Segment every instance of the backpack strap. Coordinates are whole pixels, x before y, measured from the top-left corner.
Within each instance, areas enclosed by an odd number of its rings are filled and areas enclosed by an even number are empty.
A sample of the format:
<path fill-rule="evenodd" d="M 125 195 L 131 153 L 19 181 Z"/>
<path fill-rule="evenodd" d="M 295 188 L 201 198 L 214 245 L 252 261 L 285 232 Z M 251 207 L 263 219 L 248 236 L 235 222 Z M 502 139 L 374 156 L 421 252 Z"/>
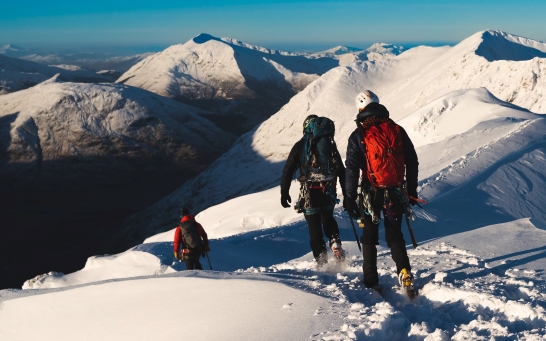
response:
<path fill-rule="evenodd" d="M 366 147 L 364 137 L 366 133 L 366 129 L 362 126 L 363 125 L 356 120 L 355 121 L 357 126 L 357 130 L 359 138 L 359 147 L 366 161 L 366 174 L 362 176 L 362 181 L 364 181 L 364 179 L 368 179 L 368 175 L 371 168 L 368 158 L 366 156 Z M 373 183 L 371 183 L 372 189 L 376 189 Z"/>

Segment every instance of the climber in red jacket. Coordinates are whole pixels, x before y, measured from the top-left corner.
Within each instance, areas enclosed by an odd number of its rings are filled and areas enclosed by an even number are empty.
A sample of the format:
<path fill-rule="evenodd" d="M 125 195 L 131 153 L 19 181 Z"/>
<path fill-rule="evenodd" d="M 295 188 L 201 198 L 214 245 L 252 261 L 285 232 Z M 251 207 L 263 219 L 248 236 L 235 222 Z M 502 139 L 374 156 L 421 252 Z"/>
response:
<path fill-rule="evenodd" d="M 202 270 L 202 267 L 199 261 L 199 257 L 201 256 L 205 257 L 210 248 L 207 235 L 201 224 L 197 223 L 192 215 L 190 214 L 189 209 L 184 207 L 185 208 L 180 209 L 180 224 L 176 229 L 174 239 L 174 257 L 180 260 L 184 260 L 187 270 L 193 270 L 197 269 Z M 180 249 L 182 249 L 182 253 L 180 253 Z"/>

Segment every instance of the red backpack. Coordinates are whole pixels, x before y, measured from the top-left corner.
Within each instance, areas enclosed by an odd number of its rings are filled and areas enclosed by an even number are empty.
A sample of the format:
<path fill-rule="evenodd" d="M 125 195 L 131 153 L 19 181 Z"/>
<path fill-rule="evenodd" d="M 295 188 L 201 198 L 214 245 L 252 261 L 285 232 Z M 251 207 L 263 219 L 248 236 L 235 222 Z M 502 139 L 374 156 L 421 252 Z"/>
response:
<path fill-rule="evenodd" d="M 396 187 L 404 181 L 405 172 L 404 151 L 399 126 L 390 119 L 379 124 L 373 125 L 362 130 L 364 151 L 367 162 L 367 174 L 362 173 L 362 177 L 366 176 L 374 187 Z"/>

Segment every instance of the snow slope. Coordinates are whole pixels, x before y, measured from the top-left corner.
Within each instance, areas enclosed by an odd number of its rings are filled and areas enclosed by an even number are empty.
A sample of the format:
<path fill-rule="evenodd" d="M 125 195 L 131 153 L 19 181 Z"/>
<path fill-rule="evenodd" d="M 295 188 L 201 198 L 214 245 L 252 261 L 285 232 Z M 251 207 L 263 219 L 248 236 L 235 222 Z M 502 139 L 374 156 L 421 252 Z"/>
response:
<path fill-rule="evenodd" d="M 487 340 L 492 338 L 539 340 L 546 331 L 546 315 L 542 305 L 545 293 L 543 269 L 545 265 L 544 252 L 545 232 L 537 229 L 526 219 L 452 235 L 422 245 L 409 253 L 421 294 L 411 302 L 399 291 L 388 249 L 380 245 L 378 260 L 380 278 L 383 286 L 381 294 L 363 288 L 360 282 L 362 259 L 354 242 L 348 242 L 351 232 L 346 229 L 346 217 L 337 217 L 342 225 L 342 238 L 350 256 L 345 265 L 330 264 L 321 271 L 316 270 L 310 253 L 284 262 L 267 265 L 276 257 L 292 258 L 291 245 L 297 243 L 300 250 L 308 247 L 305 242 L 306 227 L 301 223 L 279 229 L 215 240 L 210 255 L 214 268 L 221 271 L 180 271 L 184 268 L 174 261 L 163 274 L 53 289 L 0 291 L 0 334 L 5 340 L 30 339 L 46 334 L 61 340 L 73 338 L 76 332 L 83 339 L 143 340 L 152 337 L 177 337 L 180 328 L 192 327 L 187 335 L 200 339 L 321 340 Z M 231 270 L 222 261 L 233 261 L 232 268 L 240 260 L 232 258 L 229 250 L 236 254 L 243 254 L 252 262 L 254 256 L 269 258 L 264 265 Z M 164 259 L 165 267 L 169 261 L 161 252 L 172 252 L 172 242 L 146 244 L 133 254 L 148 253 Z M 192 314 L 176 314 L 178 304 L 172 302 L 183 302 L 185 308 L 191 307 Z M 98 272 L 111 273 L 111 267 L 103 266 Z M 19 323 L 24 319 L 32 322 L 32 328 Z M 139 270 L 148 269 L 148 262 L 143 262 Z M 488 243 L 491 237 L 498 238 L 499 243 Z M 294 242 L 285 237 L 299 238 Z"/>
<path fill-rule="evenodd" d="M 87 82 L 91 83 L 106 82 L 111 82 L 110 77 L 98 74 L 95 71 L 87 69 L 71 69 L 64 67 L 47 66 L 40 64 L 15 58 L 8 57 L 0 54 L 0 95 L 28 88 L 44 81 L 57 74 L 65 81 Z"/>

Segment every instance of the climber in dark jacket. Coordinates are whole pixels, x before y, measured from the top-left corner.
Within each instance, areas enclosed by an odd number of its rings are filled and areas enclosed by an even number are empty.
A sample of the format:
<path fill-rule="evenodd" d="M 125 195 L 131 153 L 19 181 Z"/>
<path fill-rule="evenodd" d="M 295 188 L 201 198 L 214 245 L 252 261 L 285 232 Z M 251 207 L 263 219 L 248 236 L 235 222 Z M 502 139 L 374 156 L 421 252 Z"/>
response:
<path fill-rule="evenodd" d="M 292 147 L 286 163 L 284 167 L 281 179 L 281 205 L 286 208 L 290 207 L 291 198 L 289 194 L 290 185 L 296 170 L 300 169 L 300 197 L 296 205 L 299 212 L 303 212 L 309 229 L 310 241 L 311 249 L 318 265 L 321 266 L 327 263 L 327 251 L 324 239 L 324 234 L 328 238 L 330 247 L 336 259 L 341 261 L 346 257 L 341 245 L 338 225 L 333 215 L 333 211 L 336 203 L 335 199 L 337 183 L 337 177 L 339 179 L 344 197 L 345 195 L 344 189 L 345 185 L 345 168 L 336 148 L 336 154 L 335 162 L 338 166 L 338 172 L 335 180 L 328 182 L 317 182 L 307 181 L 303 175 L 305 173 L 303 169 L 302 160 L 304 145 L 304 137 Z M 309 115 L 304 122 L 304 130 L 312 119 L 317 118 L 317 115 Z"/>
<path fill-rule="evenodd" d="M 357 190 L 360 185 L 363 190 L 369 189 L 371 196 L 371 204 L 376 217 L 380 217 L 383 210 L 386 242 L 391 249 L 392 257 L 396 264 L 400 281 L 403 268 L 412 281 L 411 269 L 403 235 L 401 230 L 403 206 L 394 187 L 381 187 L 371 184 L 367 175 L 369 162 L 366 158 L 365 150 L 366 146 L 363 140 L 362 131 L 370 127 L 390 120 L 388 111 L 383 105 L 379 104 L 379 99 L 373 92 L 366 90 L 357 96 L 357 107 L 359 111 L 356 118 L 357 124 L 362 125 L 350 135 L 348 142 L 345 165 L 346 171 L 345 191 L 347 196 L 344 206 L 351 216 L 362 219 L 364 227 L 360 240 L 362 244 L 364 261 L 363 266 L 365 287 L 377 288 L 379 281 L 377 270 L 377 254 L 379 219 L 373 223 L 370 215 L 361 215 L 357 201 Z M 404 129 L 392 122 L 399 130 L 403 148 L 403 155 L 405 166 L 406 187 L 410 204 L 414 204 L 417 197 L 418 175 L 418 158 L 413 144 Z M 385 207 L 387 202 L 393 205 Z M 361 185 L 358 180 L 362 179 Z"/>

